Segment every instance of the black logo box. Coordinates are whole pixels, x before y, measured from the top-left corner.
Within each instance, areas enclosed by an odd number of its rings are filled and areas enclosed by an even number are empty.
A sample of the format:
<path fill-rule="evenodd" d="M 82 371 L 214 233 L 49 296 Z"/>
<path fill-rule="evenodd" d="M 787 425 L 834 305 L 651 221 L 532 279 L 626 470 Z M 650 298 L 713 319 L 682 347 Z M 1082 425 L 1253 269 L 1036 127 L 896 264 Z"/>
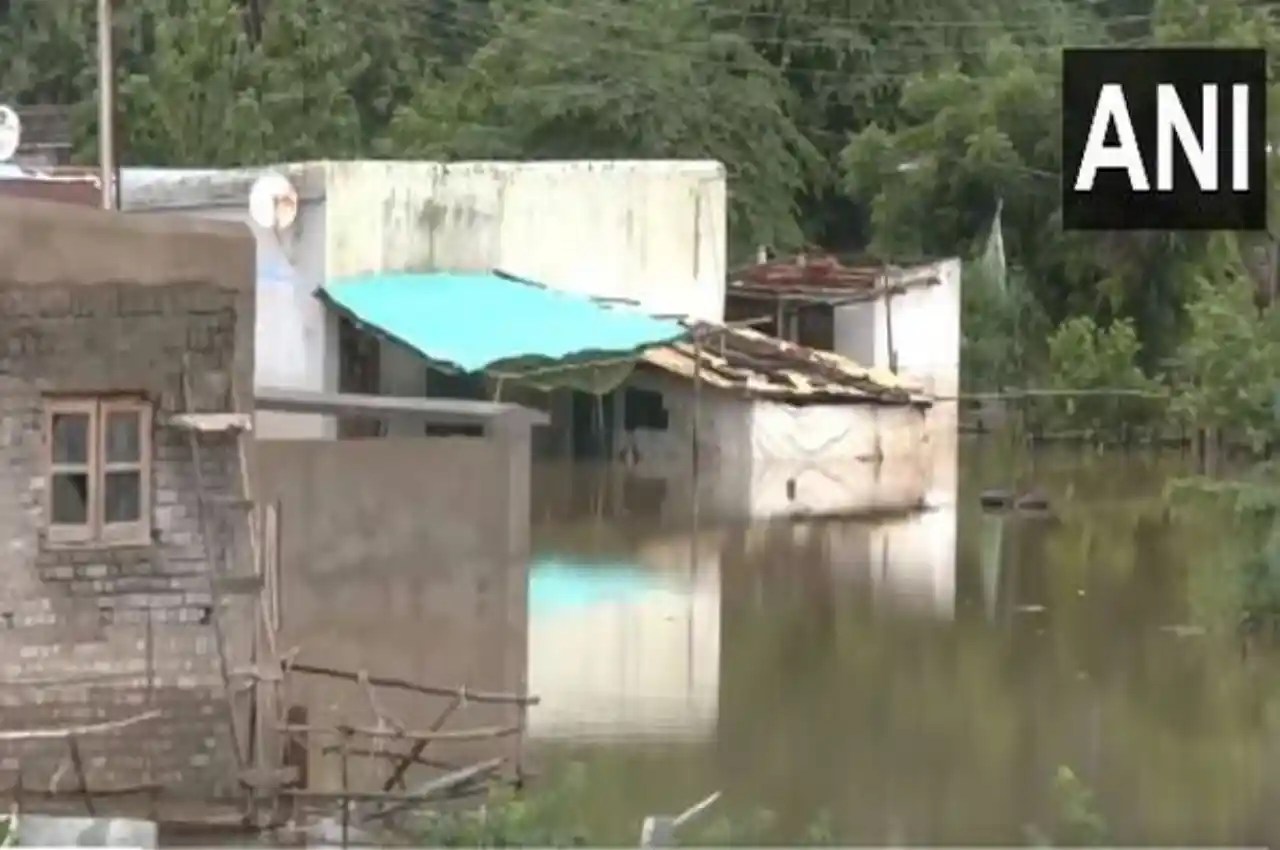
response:
<path fill-rule="evenodd" d="M 1063 52 L 1063 98 L 1062 121 L 1063 158 L 1062 193 L 1064 227 L 1069 230 L 1264 230 L 1267 226 L 1267 56 L 1262 49 L 1068 49 Z M 1156 191 L 1157 85 L 1173 84 L 1195 132 L 1200 138 L 1204 84 L 1218 84 L 1219 191 L 1202 192 L 1176 137 L 1173 146 L 1173 191 Z M 1102 85 L 1121 84 L 1151 190 L 1137 193 L 1130 186 L 1128 173 L 1122 169 L 1100 169 L 1090 192 L 1076 192 L 1075 186 Z M 1248 158 L 1249 189 L 1243 193 L 1231 190 L 1231 154 L 1238 141 L 1233 138 L 1232 85 L 1249 85 Z M 1109 146 L 1119 143 L 1115 129 L 1110 128 L 1105 143 Z"/>

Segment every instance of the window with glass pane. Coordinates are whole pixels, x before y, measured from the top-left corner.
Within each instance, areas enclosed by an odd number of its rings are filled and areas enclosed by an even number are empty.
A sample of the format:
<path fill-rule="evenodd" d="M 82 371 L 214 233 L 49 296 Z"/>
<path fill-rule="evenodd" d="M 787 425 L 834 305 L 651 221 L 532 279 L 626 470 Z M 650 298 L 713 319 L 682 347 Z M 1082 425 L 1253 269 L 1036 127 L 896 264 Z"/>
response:
<path fill-rule="evenodd" d="M 101 403 L 102 451 L 101 521 L 104 535 L 114 540 L 122 536 L 145 538 L 150 531 L 142 526 L 147 507 L 145 489 L 148 410 L 136 403 L 115 401 Z"/>
<path fill-rule="evenodd" d="M 49 522 L 54 538 L 68 541 L 88 539 L 92 534 L 93 512 L 93 434 L 97 407 L 91 403 L 77 402 L 55 406 L 49 413 L 47 438 L 49 445 L 50 473 L 48 484 L 48 500 Z"/>
<path fill-rule="evenodd" d="M 142 544 L 149 541 L 150 407 L 141 401 L 115 397 L 107 399 L 55 399 L 48 401 L 47 432 L 49 471 L 47 499 L 48 540 L 56 543 L 85 544 L 101 543 Z"/>

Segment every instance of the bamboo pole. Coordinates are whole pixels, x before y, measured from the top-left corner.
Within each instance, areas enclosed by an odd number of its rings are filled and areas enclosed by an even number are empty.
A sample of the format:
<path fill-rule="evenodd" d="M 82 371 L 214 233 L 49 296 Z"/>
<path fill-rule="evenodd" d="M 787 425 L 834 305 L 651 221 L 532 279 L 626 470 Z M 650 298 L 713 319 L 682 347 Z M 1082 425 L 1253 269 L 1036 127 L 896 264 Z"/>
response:
<path fill-rule="evenodd" d="M 349 842 L 350 810 L 351 800 L 349 793 L 349 762 L 348 749 L 350 737 L 349 731 L 343 730 L 341 744 L 341 776 L 342 798 L 342 813 L 341 828 L 342 832 L 341 847 L 346 848 Z"/>
<path fill-rule="evenodd" d="M 393 677 L 368 676 L 368 682 L 374 686 L 405 690 L 429 695 L 453 697 L 459 697 L 467 702 L 501 704 L 533 705 L 539 702 L 539 697 L 502 692 L 473 691 L 466 687 L 452 688 L 419 684 Z M 310 664 L 293 663 L 289 666 L 290 670 L 300 673 L 325 676 L 356 682 L 360 681 L 357 673 Z"/>
<path fill-rule="evenodd" d="M 390 777 L 384 783 L 382 791 L 389 791 L 398 783 L 403 784 L 403 777 L 408 768 L 410 762 L 417 760 L 430 742 L 429 740 L 421 740 L 416 742 L 404 759 L 393 771 Z M 428 730 L 432 734 L 438 733 L 450 716 L 463 705 L 463 699 L 459 696 L 454 699 L 437 717 L 432 723 Z"/>
<path fill-rule="evenodd" d="M 161 716 L 160 710 L 154 710 L 119 720 L 100 723 L 66 727 L 22 730 L 0 730 L 0 741 L 21 741 L 55 739 L 63 739 L 71 737 L 98 734 L 120 730 Z"/>
<path fill-rule="evenodd" d="M 304 733 L 398 739 L 416 741 L 467 741 L 484 740 L 508 736 L 518 733 L 520 729 L 519 725 L 486 727 L 449 731 L 427 732 L 405 732 L 382 728 L 356 727 L 349 726 L 325 727 L 310 725 L 294 725 L 290 724 L 280 727 L 280 731 L 290 735 Z"/>
<path fill-rule="evenodd" d="M 91 816 L 95 816 L 95 809 L 88 785 L 87 778 L 84 767 L 76 736 L 72 735 L 67 738 L 72 763 L 76 773 L 79 786 L 79 793 L 83 795 L 87 812 Z"/>

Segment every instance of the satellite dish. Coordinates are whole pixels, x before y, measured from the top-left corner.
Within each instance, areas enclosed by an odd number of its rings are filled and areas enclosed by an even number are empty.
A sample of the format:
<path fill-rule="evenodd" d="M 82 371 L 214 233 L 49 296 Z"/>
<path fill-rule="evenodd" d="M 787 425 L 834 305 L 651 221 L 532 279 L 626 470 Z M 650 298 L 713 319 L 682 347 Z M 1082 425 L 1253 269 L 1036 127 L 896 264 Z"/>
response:
<path fill-rule="evenodd" d="M 21 121 L 15 110 L 6 105 L 0 105 L 0 162 L 9 160 L 13 157 L 19 146 L 21 134 Z"/>
<path fill-rule="evenodd" d="M 268 172 L 256 180 L 250 192 L 249 209 L 252 220 L 260 227 L 277 231 L 288 228 L 295 221 L 298 210 L 298 195 L 292 184 L 283 176 L 275 172 Z"/>

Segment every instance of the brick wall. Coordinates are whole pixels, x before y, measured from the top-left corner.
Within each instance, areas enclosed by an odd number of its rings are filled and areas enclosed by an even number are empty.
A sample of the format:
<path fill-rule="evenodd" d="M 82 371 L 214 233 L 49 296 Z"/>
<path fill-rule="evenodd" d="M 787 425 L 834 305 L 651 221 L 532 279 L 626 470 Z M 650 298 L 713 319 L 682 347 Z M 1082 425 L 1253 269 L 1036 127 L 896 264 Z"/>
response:
<path fill-rule="evenodd" d="M 83 738 L 81 748 L 91 786 L 117 786 L 152 781 L 179 795 L 198 797 L 230 793 L 235 777 L 208 580 L 211 561 L 198 510 L 195 464 L 186 434 L 167 425 L 165 417 L 180 405 L 183 356 L 192 358 L 196 409 L 229 410 L 233 372 L 242 410 L 251 391 L 252 241 L 246 233 L 223 235 L 223 258 L 205 274 L 185 273 L 165 282 L 162 238 L 151 239 L 157 250 L 137 253 L 138 282 L 129 282 L 127 269 L 104 267 L 94 280 L 92 239 L 81 241 L 62 261 L 42 265 L 39 284 L 31 281 L 32 262 L 7 267 L 0 257 L 0 730 L 58 726 L 118 719 L 156 708 L 162 717 L 117 732 Z M 126 547 L 57 548 L 43 538 L 45 486 L 43 407 L 46 393 L 91 393 L 142 392 L 154 405 L 151 544 Z M 0 789 L 16 783 L 44 789 L 61 769 L 63 789 L 76 785 L 64 741 L 0 742 Z M 234 436 L 202 437 L 202 463 L 206 493 L 238 494 L 240 473 Z M 114 226 L 130 239 L 138 235 L 125 217 L 94 213 L 95 238 L 111 238 Z M 133 674 L 133 678 L 72 686 L 43 685 L 39 680 L 85 674 Z M 224 607 L 223 623 L 229 633 L 244 636 L 246 611 Z M 228 647 L 233 665 L 247 660 L 243 640 Z M 74 216 L 57 233 L 74 241 L 77 221 Z M 5 209 L 0 206 L 0 243 L 5 239 Z M 216 528 L 219 519 L 214 508 L 207 516 Z"/>

